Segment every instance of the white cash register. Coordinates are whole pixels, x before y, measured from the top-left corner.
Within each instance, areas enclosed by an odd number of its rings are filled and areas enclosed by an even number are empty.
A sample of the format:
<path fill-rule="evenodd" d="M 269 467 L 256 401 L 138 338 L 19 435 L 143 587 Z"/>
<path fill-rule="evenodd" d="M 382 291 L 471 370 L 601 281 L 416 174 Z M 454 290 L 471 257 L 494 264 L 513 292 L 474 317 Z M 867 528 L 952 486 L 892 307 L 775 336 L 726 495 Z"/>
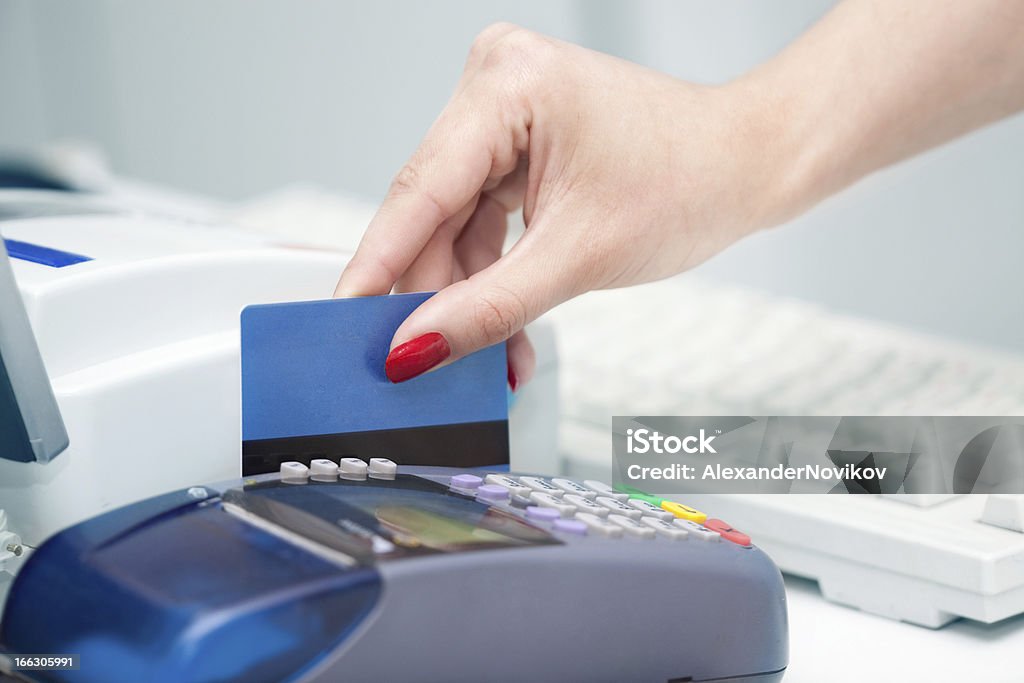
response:
<path fill-rule="evenodd" d="M 200 482 L 231 479 L 240 476 L 239 312 L 248 304 L 326 298 L 332 291 L 349 253 L 315 248 L 220 224 L 191 212 L 139 206 L 117 193 L 87 193 L 56 189 L 0 189 L 0 232 L 10 256 L 0 255 L 0 349 L 8 370 L 0 379 L 11 427 L 0 429 L 0 606 L 13 575 L 32 550 L 57 531 L 109 509 Z M 541 361 L 537 379 L 527 387 L 511 420 L 512 458 L 519 469 L 537 469 L 519 454 L 553 453 L 558 413 L 552 334 L 543 328 L 533 334 Z"/>

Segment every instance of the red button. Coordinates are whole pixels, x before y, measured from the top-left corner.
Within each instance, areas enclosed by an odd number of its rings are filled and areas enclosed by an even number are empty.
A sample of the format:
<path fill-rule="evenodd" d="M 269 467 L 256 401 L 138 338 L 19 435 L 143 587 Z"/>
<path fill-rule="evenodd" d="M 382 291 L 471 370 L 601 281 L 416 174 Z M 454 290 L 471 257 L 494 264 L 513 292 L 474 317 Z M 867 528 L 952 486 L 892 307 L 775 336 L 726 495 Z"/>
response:
<path fill-rule="evenodd" d="M 725 521 L 718 519 L 707 519 L 704 524 L 705 527 L 717 532 L 724 538 L 734 543 L 745 546 L 751 546 L 751 540 L 748 535 L 733 528 Z"/>

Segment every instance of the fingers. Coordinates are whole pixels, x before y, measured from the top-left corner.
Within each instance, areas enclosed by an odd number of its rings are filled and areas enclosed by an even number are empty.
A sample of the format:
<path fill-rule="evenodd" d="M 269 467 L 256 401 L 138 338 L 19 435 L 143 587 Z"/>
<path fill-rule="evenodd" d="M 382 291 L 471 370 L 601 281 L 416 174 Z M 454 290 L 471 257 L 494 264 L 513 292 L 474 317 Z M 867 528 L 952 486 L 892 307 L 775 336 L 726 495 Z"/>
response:
<path fill-rule="evenodd" d="M 469 82 L 474 78 L 483 65 L 494 46 L 503 38 L 514 32 L 521 30 L 518 26 L 510 23 L 500 22 L 491 25 L 484 29 L 474 40 L 470 48 L 461 78 L 456 88 L 455 95 L 461 93 Z"/>
<path fill-rule="evenodd" d="M 412 263 L 398 280 L 394 288 L 396 292 L 432 291 L 442 289 L 457 279 L 463 279 L 465 275 L 456 273 L 456 261 L 454 251 L 454 245 L 465 225 L 476 209 L 479 196 L 477 196 L 455 215 L 444 222 L 434 233 Z"/>
<path fill-rule="evenodd" d="M 466 277 L 476 274 L 493 264 L 501 255 L 507 231 L 507 212 L 504 206 L 493 198 L 490 194 L 483 194 L 480 199 L 475 211 L 468 221 L 453 248 L 457 260 L 464 270 Z"/>
<path fill-rule="evenodd" d="M 540 314 L 572 295 L 572 278 L 563 276 L 563 270 L 553 263 L 543 242 L 523 245 L 531 240 L 523 238 L 510 252 L 468 279 L 455 283 L 439 292 L 416 309 L 398 329 L 392 341 L 392 348 L 396 350 L 417 339 L 439 335 L 446 341 L 446 355 L 419 369 L 422 373 L 435 366 L 448 363 L 482 348 L 509 339 Z M 532 372 L 532 353 L 522 340 L 516 340 L 509 348 L 510 358 L 519 382 L 525 381 Z"/>
<path fill-rule="evenodd" d="M 490 173 L 493 164 L 491 150 L 500 147 L 502 135 L 495 118 L 472 113 L 467 102 L 454 102 L 439 118 L 420 147 L 395 179 L 382 205 L 368 227 L 356 252 L 343 273 L 336 289 L 335 296 L 358 296 L 386 294 L 421 252 L 440 225 L 463 209 L 476 194 Z"/>
<path fill-rule="evenodd" d="M 526 383 L 532 378 L 536 366 L 535 351 L 525 332 L 521 330 L 513 335 L 507 342 L 508 368 L 508 383 L 513 392 Z"/>
<path fill-rule="evenodd" d="M 516 170 L 520 154 L 528 145 L 529 112 L 526 98 L 517 95 L 523 79 L 512 62 L 501 62 L 510 64 L 469 81 L 456 95 L 432 127 L 419 148 L 395 178 L 382 205 L 368 227 L 355 254 L 344 271 L 335 290 L 335 296 L 358 296 L 386 294 L 422 252 L 440 226 L 464 209 L 490 180 L 500 178 Z"/>

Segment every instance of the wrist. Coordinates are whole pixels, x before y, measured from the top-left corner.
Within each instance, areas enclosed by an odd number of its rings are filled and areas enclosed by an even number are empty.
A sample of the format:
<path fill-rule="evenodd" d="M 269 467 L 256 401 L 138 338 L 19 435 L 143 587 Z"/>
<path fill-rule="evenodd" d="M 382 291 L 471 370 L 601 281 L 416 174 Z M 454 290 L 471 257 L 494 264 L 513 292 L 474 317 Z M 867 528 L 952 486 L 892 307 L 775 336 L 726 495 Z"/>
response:
<path fill-rule="evenodd" d="M 828 160 L 830 156 L 823 143 L 827 135 L 812 135 L 812 127 L 808 126 L 810 105 L 798 90 L 787 89 L 770 73 L 754 72 L 722 87 L 736 113 L 735 133 L 740 137 L 744 160 L 740 172 L 747 181 L 747 191 L 754 201 L 749 223 L 751 232 L 776 226 L 801 214 L 826 196 L 829 175 Z M 826 125 L 823 120 L 814 124 L 820 127 Z"/>

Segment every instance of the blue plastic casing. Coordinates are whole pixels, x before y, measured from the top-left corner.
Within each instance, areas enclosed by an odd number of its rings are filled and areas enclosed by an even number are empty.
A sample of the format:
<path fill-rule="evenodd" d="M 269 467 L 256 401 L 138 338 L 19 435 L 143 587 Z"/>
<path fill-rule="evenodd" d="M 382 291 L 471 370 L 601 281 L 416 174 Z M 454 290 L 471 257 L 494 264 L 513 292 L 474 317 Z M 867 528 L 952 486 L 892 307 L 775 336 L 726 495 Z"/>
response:
<path fill-rule="evenodd" d="M 341 642 L 377 602 L 382 582 L 374 568 L 358 567 L 343 571 L 335 564 L 222 512 L 213 491 L 200 488 L 171 493 L 103 515 L 56 535 L 33 555 L 14 583 L 0 627 L 0 650 L 17 653 L 71 653 L 81 655 L 79 670 L 31 673 L 40 680 L 106 683 L 110 681 L 279 683 L 296 676 Z"/>

